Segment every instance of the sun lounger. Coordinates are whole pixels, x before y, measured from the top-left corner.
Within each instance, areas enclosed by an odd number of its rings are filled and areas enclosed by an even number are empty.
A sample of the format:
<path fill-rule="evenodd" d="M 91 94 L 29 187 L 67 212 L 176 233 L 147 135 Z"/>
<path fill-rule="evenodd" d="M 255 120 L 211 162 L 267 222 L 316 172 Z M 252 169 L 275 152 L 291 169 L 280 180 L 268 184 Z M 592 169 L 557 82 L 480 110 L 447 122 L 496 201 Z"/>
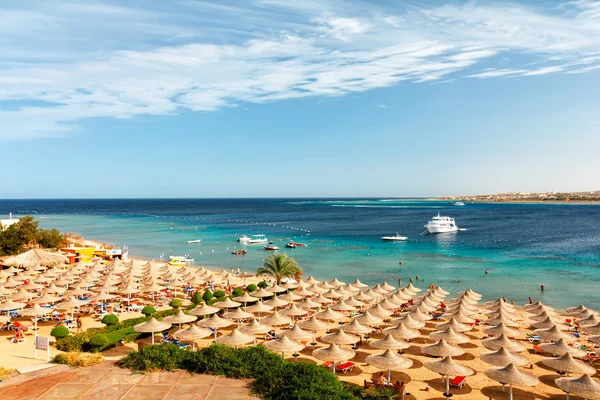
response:
<path fill-rule="evenodd" d="M 462 389 L 467 380 L 466 376 L 457 376 L 451 381 L 450 382 L 450 386 L 455 387 Z"/>
<path fill-rule="evenodd" d="M 540 336 L 536 335 L 532 335 L 528 333 L 527 336 L 528 341 L 532 343 L 538 343 L 542 341 L 542 339 Z"/>
<path fill-rule="evenodd" d="M 14 321 L 11 329 L 14 330 L 20 329 L 25 332 L 30 330 L 31 328 L 30 326 L 21 324 L 20 322 L 16 321 Z"/>
<path fill-rule="evenodd" d="M 594 352 L 590 352 L 583 357 L 583 358 L 585 361 L 592 362 L 600 360 L 600 357 Z"/>
<path fill-rule="evenodd" d="M 321 365 L 326 368 L 331 368 L 334 363 L 333 361 L 327 361 Z"/>
<path fill-rule="evenodd" d="M 534 354 L 544 354 L 544 350 L 542 350 L 539 346 L 535 345 L 533 347 Z"/>
<path fill-rule="evenodd" d="M 335 366 L 336 371 L 342 372 L 345 373 L 352 370 L 355 365 L 355 363 L 351 362 L 346 362 Z"/>

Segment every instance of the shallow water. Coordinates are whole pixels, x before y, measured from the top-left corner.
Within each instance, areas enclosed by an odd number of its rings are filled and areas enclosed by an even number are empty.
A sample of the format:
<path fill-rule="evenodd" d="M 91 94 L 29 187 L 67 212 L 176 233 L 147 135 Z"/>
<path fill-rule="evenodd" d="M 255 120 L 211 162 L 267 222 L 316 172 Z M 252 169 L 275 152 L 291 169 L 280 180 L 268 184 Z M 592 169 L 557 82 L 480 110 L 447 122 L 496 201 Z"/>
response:
<path fill-rule="evenodd" d="M 130 247 L 130 254 L 157 260 L 170 254 L 190 254 L 198 265 L 254 271 L 268 254 L 261 246 L 246 246 L 246 256 L 232 256 L 231 251 L 241 246 L 234 240 L 243 234 L 264 234 L 295 258 L 305 271 L 305 276 L 313 275 L 318 279 L 338 278 L 347 281 L 357 278 L 372 284 L 386 280 L 395 286 L 401 278 L 405 284 L 410 276 L 418 275 L 425 280 L 424 287 L 432 281 L 449 290 L 456 291 L 470 287 L 485 294 L 486 300 L 504 296 L 523 304 L 529 295 L 562 308 L 582 303 L 600 309 L 600 205 L 518 204 L 483 203 L 457 207 L 443 201 L 404 199 L 307 200 L 271 199 L 166 199 L 156 200 L 0 200 L 0 215 L 11 211 L 16 214 L 31 213 L 39 218 L 42 226 L 77 232 L 88 238 Z M 438 212 L 454 217 L 464 232 L 438 235 L 421 235 L 425 223 Z M 410 238 L 405 243 L 384 243 L 379 238 L 397 232 Z M 284 249 L 285 242 L 290 238 L 309 245 L 303 248 Z M 191 239 L 203 239 L 201 244 L 184 244 Z M 543 293 L 538 289 L 542 282 L 548 289 Z"/>

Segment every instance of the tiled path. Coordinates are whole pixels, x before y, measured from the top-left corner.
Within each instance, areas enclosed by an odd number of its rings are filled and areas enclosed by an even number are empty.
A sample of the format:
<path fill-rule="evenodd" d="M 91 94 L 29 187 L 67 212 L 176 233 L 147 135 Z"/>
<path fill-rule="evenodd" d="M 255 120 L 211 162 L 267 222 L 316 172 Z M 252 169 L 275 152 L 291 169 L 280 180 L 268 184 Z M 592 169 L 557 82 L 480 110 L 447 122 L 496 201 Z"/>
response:
<path fill-rule="evenodd" d="M 248 381 L 205 375 L 195 375 L 185 372 L 163 372 L 149 373 L 144 375 L 134 374 L 127 370 L 118 368 L 107 361 L 97 366 L 85 368 L 73 369 L 53 374 L 50 369 L 46 375 L 33 378 L 25 382 L 10 386 L 10 381 L 0 386 L 0 400 L 26 400 L 41 399 L 48 400 L 52 399 L 69 400 L 83 399 L 88 400 L 148 400 L 181 399 L 200 400 L 239 399 L 258 400 L 249 394 Z"/>

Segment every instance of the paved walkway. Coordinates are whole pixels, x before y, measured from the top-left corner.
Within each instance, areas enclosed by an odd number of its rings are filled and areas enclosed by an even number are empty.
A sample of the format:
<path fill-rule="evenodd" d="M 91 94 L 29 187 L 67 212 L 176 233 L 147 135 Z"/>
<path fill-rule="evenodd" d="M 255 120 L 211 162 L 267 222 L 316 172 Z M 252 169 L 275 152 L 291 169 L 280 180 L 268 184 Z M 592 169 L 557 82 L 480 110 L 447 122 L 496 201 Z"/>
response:
<path fill-rule="evenodd" d="M 83 399 L 88 400 L 160 400 L 171 399 L 212 400 L 232 398 L 238 399 L 259 400 L 249 394 L 248 380 L 234 380 L 229 378 L 206 375 L 196 375 L 181 371 L 172 373 L 164 372 L 149 373 L 144 375 L 140 374 L 132 374 L 129 370 L 117 368 L 111 362 L 105 362 L 96 366 L 86 368 L 70 369 L 55 374 L 49 370 L 47 375 L 38 376 L 24 382 L 11 385 L 9 380 L 0 386 L 0 400 L 26 400 L 41 399 L 48 400 L 52 399 L 71 400 Z"/>

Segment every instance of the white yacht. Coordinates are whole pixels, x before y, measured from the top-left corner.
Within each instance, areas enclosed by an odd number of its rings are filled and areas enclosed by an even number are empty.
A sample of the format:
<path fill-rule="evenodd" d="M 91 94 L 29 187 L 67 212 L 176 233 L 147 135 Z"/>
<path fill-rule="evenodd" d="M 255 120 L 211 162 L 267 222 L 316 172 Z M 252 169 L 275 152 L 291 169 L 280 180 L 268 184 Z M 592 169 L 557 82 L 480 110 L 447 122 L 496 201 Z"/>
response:
<path fill-rule="evenodd" d="M 247 243 L 250 239 L 251 238 L 246 235 L 242 235 L 241 237 L 237 239 L 238 242 L 243 243 Z"/>
<path fill-rule="evenodd" d="M 397 233 L 393 236 L 385 236 L 381 238 L 384 241 L 406 241 L 407 237 L 402 236 L 398 233 Z"/>
<path fill-rule="evenodd" d="M 246 242 L 249 244 L 256 244 L 267 243 L 268 241 L 268 240 L 265 235 L 252 235 L 248 241 Z"/>
<path fill-rule="evenodd" d="M 455 202 L 454 205 L 457 206 L 465 206 L 465 203 L 461 201 L 457 201 L 459 202 Z"/>
<path fill-rule="evenodd" d="M 428 233 L 433 234 L 452 232 L 455 232 L 459 230 L 453 218 L 446 216 L 441 216 L 438 212 L 438 215 L 433 217 L 424 227 L 427 229 Z"/>

